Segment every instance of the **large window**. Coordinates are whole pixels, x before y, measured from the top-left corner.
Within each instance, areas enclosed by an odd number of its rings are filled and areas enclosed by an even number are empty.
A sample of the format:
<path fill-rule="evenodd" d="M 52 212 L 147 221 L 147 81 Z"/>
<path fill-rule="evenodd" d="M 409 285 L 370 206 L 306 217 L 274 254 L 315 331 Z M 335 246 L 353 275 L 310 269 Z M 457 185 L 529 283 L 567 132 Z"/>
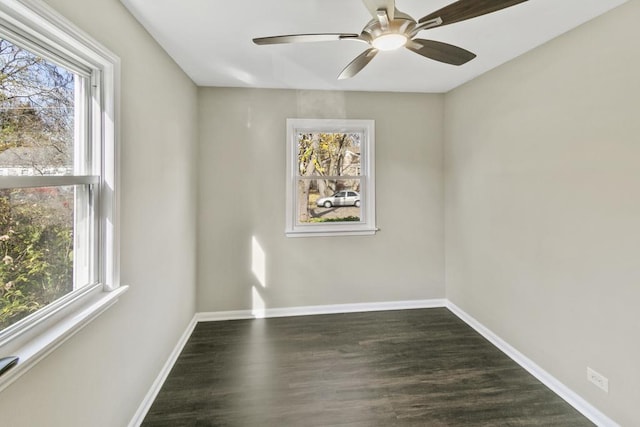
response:
<path fill-rule="evenodd" d="M 97 234 L 94 208 L 98 192 L 94 188 L 99 182 L 100 171 L 92 160 L 90 139 L 82 129 L 87 122 L 88 113 L 87 104 L 90 73 L 75 72 L 21 46 L 16 42 L 0 37 L 0 257 L 0 330 L 5 329 L 77 289 L 97 282 L 95 263 L 92 254 L 92 246 Z"/>
<path fill-rule="evenodd" d="M 112 302 L 118 288 L 116 166 L 115 100 L 118 59 L 72 26 L 43 3 L 33 0 L 4 0 L 0 5 L 0 356 L 18 355 L 21 359 L 19 366 L 34 361 L 59 343 L 60 339 Z"/>
<path fill-rule="evenodd" d="M 286 232 L 288 236 L 313 236 L 371 234 L 375 232 L 374 123 L 369 120 L 334 120 L 288 119 L 287 124 L 288 147 L 287 152 L 287 227 Z"/>

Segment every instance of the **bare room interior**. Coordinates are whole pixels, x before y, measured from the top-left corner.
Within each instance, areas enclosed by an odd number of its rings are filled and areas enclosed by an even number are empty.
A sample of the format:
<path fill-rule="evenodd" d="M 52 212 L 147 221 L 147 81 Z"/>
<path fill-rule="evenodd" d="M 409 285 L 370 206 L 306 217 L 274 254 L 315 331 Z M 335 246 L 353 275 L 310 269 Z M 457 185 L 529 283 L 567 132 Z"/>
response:
<path fill-rule="evenodd" d="M 640 2 L 636 0 L 544 0 L 479 2 L 486 11 L 447 25 L 445 10 L 452 0 L 391 0 L 184 1 L 146 2 L 142 0 L 5 0 L 0 7 L 0 35 L 39 53 L 20 17 L 24 16 L 73 60 L 73 36 L 84 41 L 78 52 L 97 52 L 106 92 L 101 136 L 111 140 L 98 162 L 105 171 L 101 178 L 54 178 L 56 185 L 102 185 L 113 181 L 115 190 L 101 193 L 100 211 L 106 228 L 100 228 L 106 253 L 92 297 L 30 326 L 16 337 L 0 330 L 0 357 L 20 356 L 0 378 L 0 426 L 144 426 L 171 382 L 188 381 L 192 352 L 204 347 L 211 357 L 258 361 L 243 387 L 261 387 L 260 369 L 271 357 L 285 357 L 260 338 L 227 355 L 225 345 L 263 333 L 286 346 L 332 335 L 339 341 L 318 341 L 315 353 L 351 354 L 341 323 L 370 328 L 354 339 L 362 352 L 383 341 L 399 345 L 380 366 L 392 371 L 395 356 L 406 356 L 419 371 L 428 360 L 450 364 L 451 358 L 409 350 L 430 331 L 452 339 L 469 355 L 491 355 L 527 384 L 537 383 L 557 406 L 576 414 L 580 422 L 527 423 L 526 410 L 509 425 L 640 426 L 640 314 L 640 197 L 640 77 Z M 295 168 L 295 145 L 308 122 L 362 125 L 368 164 L 354 179 L 364 200 L 352 203 L 359 221 L 301 224 L 295 185 L 311 179 Z M 166 417 L 156 425 L 501 425 L 486 408 L 483 422 L 429 418 L 423 402 L 406 403 L 415 411 L 402 415 L 388 392 L 360 411 L 324 394 L 309 403 L 318 414 L 334 412 L 335 418 L 268 418 L 221 422 L 210 419 Z M 403 50 L 383 52 L 374 39 L 405 19 Z M 36 177 L 10 177 L 0 174 L 0 191 L 46 182 Z M 327 198 L 310 202 L 315 213 L 336 210 Z M 294 381 L 302 378 L 305 368 L 293 355 Z M 532 402 L 531 419 L 552 407 Z M 305 41 L 290 35 L 326 33 L 330 35 Z M 371 421 L 380 401 L 387 418 Z M 329 363 L 318 367 L 328 375 L 342 365 Z M 165 412 L 179 411 L 175 397 L 170 397 Z M 239 378 L 223 365 L 224 378 Z M 12 237 L 1 229 L 0 245 Z"/>

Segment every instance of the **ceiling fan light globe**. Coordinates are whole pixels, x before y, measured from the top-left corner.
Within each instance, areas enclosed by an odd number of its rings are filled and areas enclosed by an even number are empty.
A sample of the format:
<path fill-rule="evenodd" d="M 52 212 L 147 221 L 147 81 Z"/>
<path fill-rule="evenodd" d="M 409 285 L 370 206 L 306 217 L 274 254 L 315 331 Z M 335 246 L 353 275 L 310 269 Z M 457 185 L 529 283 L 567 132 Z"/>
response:
<path fill-rule="evenodd" d="M 402 47 L 407 43 L 408 39 L 405 35 L 401 34 L 393 33 L 391 34 L 384 34 L 374 39 L 372 42 L 373 47 L 379 50 L 386 51 L 395 50 Z"/>

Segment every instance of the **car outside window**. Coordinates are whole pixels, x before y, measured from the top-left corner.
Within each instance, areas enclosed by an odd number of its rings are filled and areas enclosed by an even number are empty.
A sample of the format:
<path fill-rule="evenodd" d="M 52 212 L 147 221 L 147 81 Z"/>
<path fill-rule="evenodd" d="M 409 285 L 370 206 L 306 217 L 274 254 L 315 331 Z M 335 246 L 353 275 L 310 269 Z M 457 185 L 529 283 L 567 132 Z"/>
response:
<path fill-rule="evenodd" d="M 374 121 L 368 120 L 287 119 L 287 162 L 286 235 L 290 237 L 313 236 L 358 235 L 374 234 L 376 230 L 375 219 L 375 181 L 374 168 L 375 138 Z"/>

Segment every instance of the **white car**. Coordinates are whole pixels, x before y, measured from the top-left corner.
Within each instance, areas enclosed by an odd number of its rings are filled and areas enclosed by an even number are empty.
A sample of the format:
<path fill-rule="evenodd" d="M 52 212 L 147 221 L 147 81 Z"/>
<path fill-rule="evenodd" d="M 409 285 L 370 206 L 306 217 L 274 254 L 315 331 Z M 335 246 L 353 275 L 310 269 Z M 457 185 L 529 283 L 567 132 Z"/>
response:
<path fill-rule="evenodd" d="M 347 190 L 339 191 L 332 195 L 332 196 L 320 198 L 316 201 L 317 206 L 320 207 L 330 208 L 334 206 L 351 206 L 360 207 L 360 196 L 358 192 Z"/>

